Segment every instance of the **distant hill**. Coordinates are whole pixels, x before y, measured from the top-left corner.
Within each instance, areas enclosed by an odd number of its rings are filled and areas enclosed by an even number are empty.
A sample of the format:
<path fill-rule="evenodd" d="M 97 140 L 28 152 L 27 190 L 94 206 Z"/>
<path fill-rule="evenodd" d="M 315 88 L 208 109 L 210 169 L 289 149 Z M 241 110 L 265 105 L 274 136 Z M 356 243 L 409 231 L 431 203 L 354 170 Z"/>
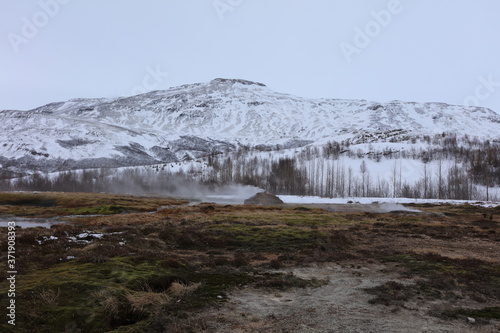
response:
<path fill-rule="evenodd" d="M 16 174 L 28 170 L 57 171 L 77 168 L 129 166 L 188 160 L 245 147 L 256 147 L 263 149 L 301 147 L 310 144 L 324 144 L 330 140 L 345 140 L 353 144 L 370 142 L 406 140 L 416 135 L 446 132 L 472 135 L 482 139 L 498 139 L 500 135 L 500 115 L 489 109 L 434 103 L 418 103 L 397 101 L 382 103 L 360 100 L 322 99 L 308 99 L 272 91 L 263 84 L 244 80 L 219 78 L 207 83 L 191 84 L 129 97 L 117 98 L 76 99 L 48 104 L 29 111 L 0 110 L 0 164 Z"/>

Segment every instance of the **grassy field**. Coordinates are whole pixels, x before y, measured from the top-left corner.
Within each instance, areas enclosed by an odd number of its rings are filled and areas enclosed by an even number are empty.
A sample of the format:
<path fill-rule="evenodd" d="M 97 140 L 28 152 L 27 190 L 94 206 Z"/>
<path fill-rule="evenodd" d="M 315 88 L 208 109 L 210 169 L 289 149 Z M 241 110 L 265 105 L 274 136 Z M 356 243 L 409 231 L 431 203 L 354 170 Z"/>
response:
<path fill-rule="evenodd" d="M 16 229 L 16 330 L 4 320 L 0 324 L 0 331 L 6 332 L 211 332 L 211 319 L 202 316 L 207 309 L 224 305 L 232 291 L 244 288 L 279 291 L 321 287 L 329 282 L 322 278 L 305 279 L 284 272 L 287 268 L 300 267 L 321 263 L 350 264 L 377 263 L 392 268 L 388 272 L 416 282 L 408 285 L 392 281 L 365 290 L 372 297 L 366 306 L 405 307 L 412 301 L 440 302 L 428 315 L 453 323 L 472 316 L 484 327 L 499 324 L 500 318 L 500 209 L 471 206 L 429 205 L 411 206 L 425 212 L 421 214 L 400 212 L 379 214 L 358 212 L 336 213 L 312 207 L 220 205 L 206 203 L 190 206 L 183 200 L 99 194 L 67 193 L 0 193 L 0 216 L 7 221 L 9 216 L 24 217 L 47 217 L 64 216 L 69 223 L 53 225 L 50 229 L 40 228 Z M 1 228 L 0 235 L 2 281 L 0 285 L 0 303 L 2 308 L 7 307 L 7 228 Z"/>

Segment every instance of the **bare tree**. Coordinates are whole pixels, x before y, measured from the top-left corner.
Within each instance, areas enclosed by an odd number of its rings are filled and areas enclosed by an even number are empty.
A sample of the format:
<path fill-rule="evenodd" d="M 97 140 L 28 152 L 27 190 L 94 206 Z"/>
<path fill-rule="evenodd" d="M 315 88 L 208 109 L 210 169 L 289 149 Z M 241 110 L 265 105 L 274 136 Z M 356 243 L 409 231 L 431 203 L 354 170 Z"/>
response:
<path fill-rule="evenodd" d="M 362 175 L 362 196 L 365 197 L 366 195 L 365 187 L 367 175 L 367 167 L 365 161 L 363 160 L 360 165 L 360 171 Z"/>

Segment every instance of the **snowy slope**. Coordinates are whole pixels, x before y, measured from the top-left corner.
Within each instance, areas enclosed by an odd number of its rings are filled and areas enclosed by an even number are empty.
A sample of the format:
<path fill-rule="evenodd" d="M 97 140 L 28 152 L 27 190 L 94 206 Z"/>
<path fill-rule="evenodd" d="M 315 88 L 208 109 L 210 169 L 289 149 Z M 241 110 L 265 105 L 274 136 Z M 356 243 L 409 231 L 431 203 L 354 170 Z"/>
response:
<path fill-rule="evenodd" d="M 0 163 L 9 166 L 28 167 L 45 164 L 48 169 L 63 169 L 68 166 L 73 167 L 79 163 L 83 166 L 103 166 L 137 165 L 163 161 L 170 162 L 234 149 L 239 145 L 271 145 L 280 144 L 291 147 L 334 140 L 352 139 L 352 142 L 373 142 L 390 137 L 405 139 L 414 134 L 430 134 L 446 132 L 468 133 L 483 138 L 499 138 L 500 128 L 500 115 L 489 109 L 474 107 L 454 106 L 441 103 L 428 103 L 422 104 L 396 101 L 388 103 L 380 103 L 361 100 L 307 99 L 272 91 L 263 84 L 244 80 L 216 79 L 210 82 L 194 84 L 123 98 L 74 99 L 64 102 L 53 103 L 28 111 L 0 111 Z"/>

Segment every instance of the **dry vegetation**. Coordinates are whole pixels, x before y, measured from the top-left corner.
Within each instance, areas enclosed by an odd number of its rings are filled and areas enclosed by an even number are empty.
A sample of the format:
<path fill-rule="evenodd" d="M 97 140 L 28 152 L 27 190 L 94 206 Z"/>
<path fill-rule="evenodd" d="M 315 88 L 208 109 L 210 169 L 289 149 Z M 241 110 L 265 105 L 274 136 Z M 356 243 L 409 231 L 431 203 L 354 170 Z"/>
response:
<path fill-rule="evenodd" d="M 0 192 L 0 214 L 5 215 L 11 215 L 31 217 L 48 217 L 72 215 L 87 215 L 100 214 L 104 215 L 131 212 L 146 212 L 153 211 L 162 206 L 187 204 L 187 201 L 183 200 L 149 197 L 141 197 L 99 193 L 75 193 L 69 192 L 65 193 L 53 192 L 20 192 L 16 193 Z"/>
<path fill-rule="evenodd" d="M 427 315 L 449 322 L 466 322 L 468 317 L 476 318 L 472 329 L 498 329 L 500 323 L 500 209 L 471 206 L 423 205 L 414 208 L 423 210 L 425 214 L 395 212 L 380 214 L 357 212 L 331 212 L 313 207 L 270 207 L 205 204 L 190 206 L 172 199 L 146 198 L 100 194 L 56 193 L 0 193 L 0 214 L 34 217 L 44 216 L 75 215 L 70 223 L 54 225 L 49 229 L 39 228 L 17 229 L 18 313 L 16 332 L 215 332 L 217 324 L 207 311 L 215 306 L 223 306 L 234 290 L 267 290 L 275 292 L 295 290 L 299 288 L 319 288 L 330 282 L 322 277 L 304 279 L 285 271 L 295 267 L 305 267 L 322 263 L 333 263 L 348 266 L 381 265 L 387 269 L 387 275 L 398 277 L 364 291 L 371 297 L 366 307 L 407 308 L 416 301 L 437 304 Z M 5 306 L 7 285 L 4 281 L 0 285 L 0 303 Z M 1 227 L 0 246 L 5 249 L 6 229 Z M 2 249 L 1 270 L 5 274 L 6 255 Z M 1 322 L 1 331 L 9 332 L 10 327 Z M 263 327 L 258 332 L 274 331 Z M 241 315 L 242 323 L 249 319 Z"/>

